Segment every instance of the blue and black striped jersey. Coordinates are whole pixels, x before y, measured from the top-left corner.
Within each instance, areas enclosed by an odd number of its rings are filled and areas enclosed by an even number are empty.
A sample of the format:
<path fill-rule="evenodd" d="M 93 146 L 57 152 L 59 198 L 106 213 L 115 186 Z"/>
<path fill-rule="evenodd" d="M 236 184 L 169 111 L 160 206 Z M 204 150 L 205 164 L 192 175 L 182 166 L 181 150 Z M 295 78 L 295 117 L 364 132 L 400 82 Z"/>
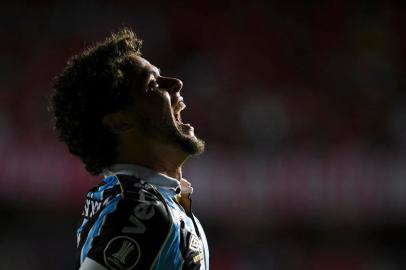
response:
<path fill-rule="evenodd" d="M 132 269 L 186 269 L 209 270 L 209 257 L 207 241 L 202 227 L 198 219 L 190 212 L 186 211 L 178 201 L 181 189 L 178 181 L 164 175 L 136 165 L 115 165 L 102 182 L 88 192 L 82 215 L 83 219 L 77 231 L 77 258 L 76 269 L 85 270 L 96 270 L 113 269 L 117 270 Z"/>

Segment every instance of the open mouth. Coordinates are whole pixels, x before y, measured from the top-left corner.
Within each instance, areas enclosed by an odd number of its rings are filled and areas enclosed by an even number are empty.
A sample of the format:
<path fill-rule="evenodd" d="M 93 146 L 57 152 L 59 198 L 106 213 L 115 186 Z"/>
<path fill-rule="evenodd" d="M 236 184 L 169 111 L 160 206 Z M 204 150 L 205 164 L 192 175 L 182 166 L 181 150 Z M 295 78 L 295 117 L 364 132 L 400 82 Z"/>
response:
<path fill-rule="evenodd" d="M 181 115 L 181 111 L 185 109 L 186 107 L 186 106 L 182 101 L 178 103 L 177 103 L 173 111 L 174 118 L 176 123 L 179 124 L 183 124 L 182 122 Z"/>
<path fill-rule="evenodd" d="M 183 111 L 186 107 L 186 105 L 182 102 L 184 101 L 179 101 L 181 102 L 178 102 L 173 110 L 173 114 L 174 118 L 176 124 L 184 129 L 189 129 L 193 130 L 193 127 L 188 123 L 183 123 L 182 120 L 181 115 L 181 111 Z"/>

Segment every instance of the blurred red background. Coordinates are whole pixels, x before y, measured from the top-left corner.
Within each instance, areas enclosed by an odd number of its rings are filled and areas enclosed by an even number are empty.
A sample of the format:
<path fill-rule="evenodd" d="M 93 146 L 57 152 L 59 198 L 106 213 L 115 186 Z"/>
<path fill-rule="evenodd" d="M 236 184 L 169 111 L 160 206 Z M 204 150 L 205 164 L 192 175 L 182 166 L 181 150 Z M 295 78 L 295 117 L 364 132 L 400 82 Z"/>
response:
<path fill-rule="evenodd" d="M 184 175 L 195 187 L 194 208 L 208 232 L 212 269 L 304 269 L 373 269 L 406 269 L 406 221 L 406 94 L 405 90 L 406 12 L 405 6 L 389 1 L 327 1 L 322 4 L 317 1 L 206 1 L 202 2 L 136 1 L 37 1 L 2 3 L 0 15 L 0 185 L 0 269 L 72 269 L 76 242 L 75 234 L 87 190 L 101 179 L 87 174 L 79 161 L 68 153 L 64 145 L 56 139 L 46 107 L 53 77 L 62 70 L 70 56 L 124 26 L 134 29 L 144 40 L 144 56 L 161 69 L 163 74 L 178 77 L 185 83 L 182 92 L 188 107 L 183 118 L 195 125 L 196 133 L 206 140 L 207 152 L 187 163 Z"/>

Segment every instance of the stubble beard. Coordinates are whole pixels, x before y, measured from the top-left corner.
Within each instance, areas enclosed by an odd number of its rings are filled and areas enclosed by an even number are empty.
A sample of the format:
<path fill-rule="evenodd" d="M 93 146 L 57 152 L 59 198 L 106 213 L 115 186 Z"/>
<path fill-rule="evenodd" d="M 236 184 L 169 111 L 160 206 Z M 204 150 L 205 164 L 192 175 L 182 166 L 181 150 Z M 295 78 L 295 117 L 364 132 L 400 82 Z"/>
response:
<path fill-rule="evenodd" d="M 205 148 L 205 142 L 197 137 L 193 135 L 189 135 L 187 132 L 182 130 L 181 126 L 176 124 L 174 125 L 171 119 L 162 119 L 159 121 L 155 121 L 147 119 L 144 119 L 143 123 L 144 133 L 147 137 L 156 139 L 161 142 L 165 144 L 172 145 L 178 148 L 184 152 L 189 155 L 199 155 L 203 153 Z"/>

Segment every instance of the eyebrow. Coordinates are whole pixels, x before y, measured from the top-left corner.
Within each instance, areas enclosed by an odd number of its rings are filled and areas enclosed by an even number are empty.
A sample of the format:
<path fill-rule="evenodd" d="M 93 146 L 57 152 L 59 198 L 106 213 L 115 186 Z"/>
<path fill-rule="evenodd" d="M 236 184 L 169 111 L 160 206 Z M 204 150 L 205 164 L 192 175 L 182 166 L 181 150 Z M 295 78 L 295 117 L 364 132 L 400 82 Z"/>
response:
<path fill-rule="evenodd" d="M 142 70 L 142 73 L 146 80 L 150 80 L 150 76 L 153 75 L 155 77 L 159 77 L 160 75 L 161 70 L 155 66 L 151 65 L 147 66 Z"/>
<path fill-rule="evenodd" d="M 150 73 L 154 74 L 156 77 L 160 76 L 161 70 L 155 66 L 152 66 L 151 64 L 151 69 L 149 69 Z"/>

